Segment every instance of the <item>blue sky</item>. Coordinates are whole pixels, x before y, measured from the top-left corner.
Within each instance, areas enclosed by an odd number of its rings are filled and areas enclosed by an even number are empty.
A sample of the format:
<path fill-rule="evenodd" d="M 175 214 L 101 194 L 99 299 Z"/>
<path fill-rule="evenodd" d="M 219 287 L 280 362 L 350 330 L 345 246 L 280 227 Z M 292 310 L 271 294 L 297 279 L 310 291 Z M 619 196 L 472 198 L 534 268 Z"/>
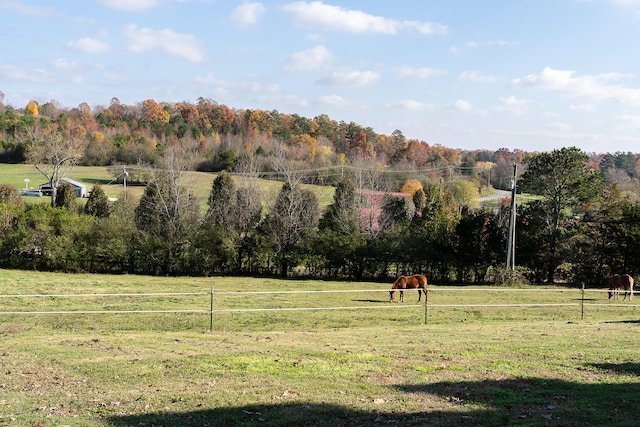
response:
<path fill-rule="evenodd" d="M 450 148 L 469 149 L 544 151 L 575 145 L 587 152 L 640 152 L 640 0 L 538 0 L 534 1 L 414 0 L 233 1 L 229 0 L 91 0 L 60 2 L 29 0 L 0 0 L 0 91 L 6 105 L 22 108 L 32 99 L 42 103 L 54 100 L 67 109 L 86 101 L 91 107 L 108 106 L 114 96 L 127 105 L 148 99 L 171 102 L 196 102 L 200 96 L 234 108 L 273 110 L 312 118 L 323 113 L 338 121 L 352 121 L 386 135 L 399 128 L 405 136 Z"/>

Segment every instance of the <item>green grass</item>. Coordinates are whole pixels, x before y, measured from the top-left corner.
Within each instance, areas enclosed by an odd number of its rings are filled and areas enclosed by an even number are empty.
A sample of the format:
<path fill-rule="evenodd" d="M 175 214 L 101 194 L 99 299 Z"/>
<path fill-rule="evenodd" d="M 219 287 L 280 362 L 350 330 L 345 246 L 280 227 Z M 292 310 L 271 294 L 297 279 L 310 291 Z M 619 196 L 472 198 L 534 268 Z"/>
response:
<path fill-rule="evenodd" d="M 216 310 L 269 308 L 371 306 L 380 308 L 313 311 L 214 312 L 213 330 L 209 333 L 209 313 L 176 313 L 0 315 L 0 425 L 40 426 L 242 426 L 479 425 L 565 426 L 582 425 L 632 426 L 640 424 L 640 365 L 637 359 L 638 308 L 631 304 L 611 304 L 603 292 L 588 293 L 584 321 L 580 314 L 580 291 L 551 288 L 548 292 L 510 291 L 498 287 L 466 288 L 430 286 L 428 324 L 424 325 L 424 306 L 414 305 L 415 293 L 406 293 L 406 303 L 388 304 L 388 284 L 302 281 L 246 278 L 177 278 L 134 276 L 75 275 L 2 270 L 0 295 L 37 294 L 208 292 L 213 284 Z M 183 307 L 209 308 L 210 295 L 160 296 L 143 297 L 62 297 L 2 298 L 0 311 L 27 310 L 177 309 Z M 536 307 L 453 307 L 449 305 L 467 304 L 570 303 L 576 305 Z M 358 290 L 352 293 L 231 294 L 236 291 L 275 291 L 279 290 Z"/>
<path fill-rule="evenodd" d="M 100 184 L 109 197 L 116 198 L 123 197 L 123 185 L 112 182 L 115 178 L 106 167 L 96 167 L 78 166 L 73 169 L 69 177 L 86 185 L 89 192 L 95 184 Z M 25 185 L 36 189 L 47 180 L 38 172 L 33 165 L 19 164 L 0 164 L 0 184 L 10 184 L 20 190 L 25 189 Z M 193 190 L 194 194 L 199 198 L 204 210 L 211 190 L 212 184 L 217 174 L 199 172 L 188 172 L 185 181 Z M 283 182 L 261 179 L 256 179 L 250 184 L 257 186 L 267 207 L 275 200 Z M 317 195 L 321 210 L 333 202 L 334 188 L 312 185 L 305 185 Z M 145 187 L 127 185 L 127 196 L 137 201 L 143 193 Z M 31 203 L 49 201 L 49 197 L 23 197 L 24 200 Z M 249 185 L 248 178 L 235 177 L 238 186 Z M 30 179 L 29 183 L 25 184 L 24 179 Z"/>

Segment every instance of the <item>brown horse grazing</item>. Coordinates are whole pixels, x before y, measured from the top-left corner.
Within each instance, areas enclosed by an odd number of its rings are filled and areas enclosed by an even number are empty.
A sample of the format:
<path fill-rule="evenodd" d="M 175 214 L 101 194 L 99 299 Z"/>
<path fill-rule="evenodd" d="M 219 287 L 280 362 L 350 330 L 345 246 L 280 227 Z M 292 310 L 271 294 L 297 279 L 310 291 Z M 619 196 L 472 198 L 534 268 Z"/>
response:
<path fill-rule="evenodd" d="M 623 302 L 629 295 L 629 300 L 631 300 L 633 296 L 634 281 L 633 277 L 627 274 L 621 275 L 617 275 L 612 276 L 610 280 L 610 287 L 608 293 L 608 298 L 611 299 L 611 298 L 618 299 L 618 294 L 621 288 L 624 292 Z"/>
<path fill-rule="evenodd" d="M 390 292 L 390 302 L 393 302 L 396 290 L 399 290 L 400 294 L 400 302 L 404 302 L 404 298 L 403 289 L 417 289 L 419 295 L 418 302 L 420 302 L 422 293 L 423 291 L 425 296 L 425 302 L 427 299 L 427 278 L 423 275 L 418 275 L 406 276 L 402 275 L 396 279 Z"/>

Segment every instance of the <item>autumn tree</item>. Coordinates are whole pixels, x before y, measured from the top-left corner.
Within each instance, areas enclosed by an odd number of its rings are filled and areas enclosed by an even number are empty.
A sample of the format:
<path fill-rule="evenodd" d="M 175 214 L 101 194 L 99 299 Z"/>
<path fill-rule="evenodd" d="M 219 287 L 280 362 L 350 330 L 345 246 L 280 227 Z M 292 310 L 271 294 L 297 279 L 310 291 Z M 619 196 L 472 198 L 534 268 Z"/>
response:
<path fill-rule="evenodd" d="M 456 202 L 460 207 L 464 206 L 471 207 L 479 207 L 479 191 L 477 186 L 474 181 L 460 179 L 453 183 L 451 187 L 451 191 Z"/>
<path fill-rule="evenodd" d="M 35 101 L 31 100 L 27 105 L 25 109 L 26 112 L 34 116 L 37 116 L 38 114 L 38 105 Z"/>
<path fill-rule="evenodd" d="M 415 179 L 410 179 L 405 182 L 402 187 L 400 191 L 402 192 L 409 193 L 413 196 L 417 191 L 422 190 L 423 190 L 423 186 L 421 182 L 419 180 Z"/>

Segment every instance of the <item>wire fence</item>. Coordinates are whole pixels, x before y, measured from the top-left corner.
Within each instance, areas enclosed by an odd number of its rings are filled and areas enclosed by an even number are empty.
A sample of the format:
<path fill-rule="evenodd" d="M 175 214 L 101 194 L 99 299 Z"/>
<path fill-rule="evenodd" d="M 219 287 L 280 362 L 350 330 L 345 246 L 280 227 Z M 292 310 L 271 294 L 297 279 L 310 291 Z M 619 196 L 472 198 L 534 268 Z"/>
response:
<path fill-rule="evenodd" d="M 429 311 L 436 309 L 532 308 L 557 307 L 571 307 L 580 309 L 580 320 L 584 319 L 586 307 L 640 307 L 640 304 L 631 303 L 633 300 L 622 292 L 617 295 L 618 299 L 600 301 L 604 298 L 587 298 L 587 294 L 609 293 L 609 290 L 580 288 L 540 289 L 446 287 L 429 287 L 429 299 L 424 299 L 419 303 L 380 304 L 374 305 L 342 305 L 336 306 L 314 305 L 318 298 L 306 301 L 306 306 L 277 307 L 253 306 L 234 307 L 231 300 L 219 303 L 220 297 L 231 297 L 241 301 L 250 296 L 303 295 L 337 294 L 344 293 L 382 293 L 389 294 L 389 289 L 296 290 L 239 291 L 235 290 L 216 291 L 212 285 L 210 291 L 194 292 L 113 293 L 39 294 L 0 294 L 0 301 L 5 309 L 0 311 L 0 316 L 17 315 L 73 315 L 175 313 L 209 314 L 209 332 L 213 329 L 214 317 L 219 314 L 228 313 L 248 313 L 353 310 L 391 310 L 420 309 L 424 311 L 424 324 L 428 323 Z M 439 302 L 438 294 L 451 293 L 480 294 L 488 292 L 522 294 L 569 293 L 568 302 L 499 302 L 495 303 L 477 302 L 458 303 Z M 7 306 L 12 307 L 20 306 L 20 304 L 6 304 L 10 300 L 43 300 L 54 301 L 56 306 L 62 305 L 64 309 L 35 310 L 26 308 L 7 310 Z M 85 309 L 105 298 L 117 298 L 121 305 L 131 305 L 134 300 L 156 300 L 144 302 L 154 308 L 127 308 Z M 57 299 L 94 299 L 77 305 L 60 303 Z M 181 307 L 183 298 L 188 298 L 187 307 Z M 406 290 L 407 294 L 415 290 Z M 168 306 L 162 308 L 163 303 Z"/>

